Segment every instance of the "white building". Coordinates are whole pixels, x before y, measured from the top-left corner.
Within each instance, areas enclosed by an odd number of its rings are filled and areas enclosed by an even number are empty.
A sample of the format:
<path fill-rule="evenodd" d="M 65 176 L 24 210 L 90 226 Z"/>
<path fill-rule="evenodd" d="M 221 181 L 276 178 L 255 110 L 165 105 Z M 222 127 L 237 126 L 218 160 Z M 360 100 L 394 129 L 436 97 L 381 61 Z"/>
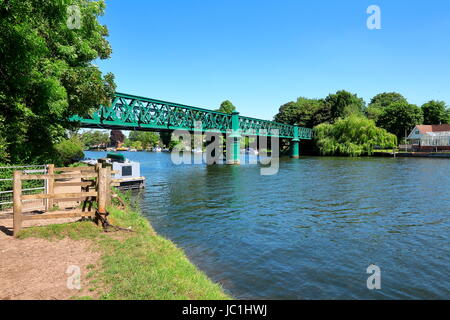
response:
<path fill-rule="evenodd" d="M 411 132 L 407 138 L 408 142 L 413 145 L 415 149 L 422 151 L 445 150 L 450 150 L 450 124 L 441 124 L 439 125 L 417 125 Z"/>

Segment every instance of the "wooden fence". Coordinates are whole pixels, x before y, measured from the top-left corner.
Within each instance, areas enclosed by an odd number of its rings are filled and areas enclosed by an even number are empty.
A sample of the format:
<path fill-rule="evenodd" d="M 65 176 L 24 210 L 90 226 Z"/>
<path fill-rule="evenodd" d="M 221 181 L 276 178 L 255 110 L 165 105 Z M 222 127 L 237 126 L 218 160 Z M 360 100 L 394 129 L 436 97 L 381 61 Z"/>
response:
<path fill-rule="evenodd" d="M 26 174 L 22 171 L 15 171 L 13 179 L 13 233 L 16 237 L 22 228 L 22 222 L 28 220 L 54 219 L 59 218 L 86 217 L 91 217 L 107 214 L 106 208 L 111 203 L 111 186 L 115 185 L 111 177 L 114 172 L 110 166 L 106 164 L 103 166 L 99 164 L 93 167 L 55 168 L 54 165 L 48 165 L 48 174 Z M 47 192 L 43 194 L 22 195 L 22 181 L 27 180 L 47 180 Z M 46 211 L 41 214 L 36 214 L 24 215 L 22 211 L 22 201 L 31 199 L 46 199 Z M 71 202 L 76 201 L 81 203 L 76 210 L 54 210 L 54 203 L 57 202 Z M 80 187 L 81 192 L 71 193 L 56 193 L 54 189 L 58 187 Z M 97 201 L 97 208 L 93 210 L 93 202 Z M 76 179 L 80 181 L 69 181 Z"/>

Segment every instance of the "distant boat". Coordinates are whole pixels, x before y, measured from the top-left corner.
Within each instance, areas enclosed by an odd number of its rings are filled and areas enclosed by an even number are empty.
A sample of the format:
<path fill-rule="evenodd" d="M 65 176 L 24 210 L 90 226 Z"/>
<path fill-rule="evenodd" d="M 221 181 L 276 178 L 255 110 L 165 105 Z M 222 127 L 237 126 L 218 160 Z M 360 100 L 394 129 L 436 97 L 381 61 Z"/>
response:
<path fill-rule="evenodd" d="M 200 148 L 196 148 L 191 151 L 194 153 L 203 153 L 203 150 Z"/>
<path fill-rule="evenodd" d="M 153 152 L 162 152 L 162 148 L 158 146 L 153 148 Z"/>

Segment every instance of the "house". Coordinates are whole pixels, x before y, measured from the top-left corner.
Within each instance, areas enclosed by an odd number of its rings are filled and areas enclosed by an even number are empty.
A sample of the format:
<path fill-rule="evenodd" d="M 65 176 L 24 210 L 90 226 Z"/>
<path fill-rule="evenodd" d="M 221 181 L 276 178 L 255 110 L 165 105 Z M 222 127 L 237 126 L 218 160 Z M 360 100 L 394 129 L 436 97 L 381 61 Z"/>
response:
<path fill-rule="evenodd" d="M 413 145 L 413 149 L 417 151 L 429 152 L 431 151 L 450 150 L 450 124 L 441 124 L 437 125 L 417 125 L 411 132 L 407 138 L 408 142 Z"/>

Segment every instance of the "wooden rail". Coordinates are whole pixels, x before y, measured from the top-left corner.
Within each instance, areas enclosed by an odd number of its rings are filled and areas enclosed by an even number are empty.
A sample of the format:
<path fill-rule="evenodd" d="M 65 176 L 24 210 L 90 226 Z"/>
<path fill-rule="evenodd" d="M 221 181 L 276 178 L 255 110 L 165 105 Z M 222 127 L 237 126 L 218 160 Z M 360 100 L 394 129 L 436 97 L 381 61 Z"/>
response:
<path fill-rule="evenodd" d="M 25 174 L 21 171 L 15 171 L 13 179 L 13 233 L 16 238 L 22 227 L 22 222 L 28 220 L 54 219 L 59 218 L 84 217 L 91 217 L 107 214 L 106 208 L 111 204 L 111 186 L 116 185 L 112 180 L 111 175 L 116 172 L 112 170 L 111 166 L 99 164 L 93 167 L 55 168 L 54 165 L 48 165 L 48 174 Z M 47 192 L 44 194 L 22 195 L 22 182 L 27 180 L 47 180 Z M 22 211 L 22 200 L 46 199 L 46 211 L 41 214 L 24 215 Z M 55 202 L 75 201 L 84 201 L 81 209 L 66 211 L 52 211 Z M 60 193 L 55 193 L 55 187 L 81 187 L 82 192 Z M 97 210 L 93 211 L 85 208 L 93 208 L 93 200 L 97 201 Z M 72 179 L 79 179 L 82 181 L 66 181 Z"/>

